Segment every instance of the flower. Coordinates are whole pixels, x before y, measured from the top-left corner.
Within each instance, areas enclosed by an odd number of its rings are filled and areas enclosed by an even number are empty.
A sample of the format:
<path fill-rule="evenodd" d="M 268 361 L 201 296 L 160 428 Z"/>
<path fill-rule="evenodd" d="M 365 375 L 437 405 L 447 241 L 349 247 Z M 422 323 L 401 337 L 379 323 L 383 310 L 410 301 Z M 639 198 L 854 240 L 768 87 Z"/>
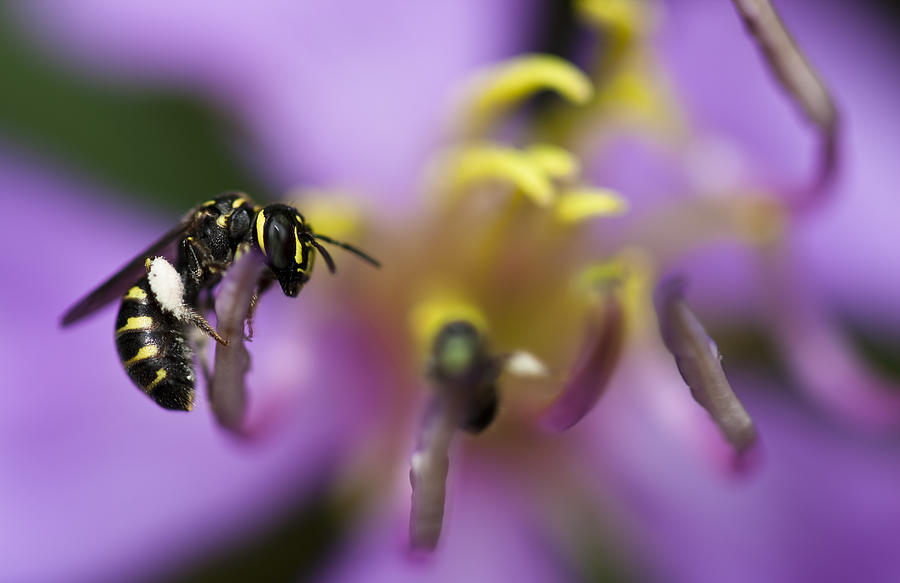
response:
<path fill-rule="evenodd" d="M 816 530 L 795 527 L 786 531 L 792 546 L 786 548 L 759 542 L 764 564 L 733 553 L 727 555 L 733 562 L 700 561 L 710 553 L 679 539 L 686 530 L 695 535 L 685 541 L 719 542 L 709 533 L 722 533 L 718 515 L 737 515 L 745 529 L 734 535 L 734 547 L 753 551 L 755 547 L 747 542 L 792 524 L 794 490 L 808 488 L 831 470 L 831 465 L 810 463 L 804 476 L 791 475 L 792 468 L 799 461 L 822 459 L 836 451 L 847 451 L 846 457 L 836 456 L 840 464 L 857 472 L 842 473 L 850 490 L 876 495 L 888 516 L 895 511 L 879 485 L 889 481 L 893 468 L 885 466 L 885 457 L 833 433 L 791 404 L 752 390 L 756 380 L 748 380 L 737 392 L 754 396 L 747 407 L 759 421 L 772 464 L 757 482 L 751 482 L 752 493 L 747 495 L 707 473 L 685 444 L 685 439 L 702 447 L 714 447 L 717 442 L 704 432 L 713 426 L 692 400 L 657 338 L 654 346 L 653 323 L 648 321 L 647 290 L 639 287 L 653 277 L 653 266 L 645 263 L 646 253 L 625 254 L 621 261 L 599 264 L 601 278 L 596 271 L 585 273 L 587 279 L 606 301 L 620 299 L 631 326 L 632 344 L 622 354 L 623 361 L 600 405 L 569 434 L 548 440 L 517 419 L 527 417 L 533 402 L 546 402 L 549 395 L 538 387 L 515 389 L 504 386 L 505 424 L 497 425 L 490 434 L 464 442 L 459 473 L 450 485 L 459 489 L 452 497 L 451 513 L 448 533 L 430 571 L 402 561 L 393 543 L 403 539 L 392 528 L 408 503 L 405 489 L 398 486 L 405 476 L 398 469 L 409 453 L 423 381 L 413 364 L 422 362 L 408 333 L 404 314 L 410 307 L 426 305 L 434 297 L 461 295 L 450 299 L 458 305 L 476 305 L 491 321 L 491 345 L 503 349 L 525 348 L 543 357 L 557 370 L 578 352 L 584 311 L 584 291 L 559 285 L 578 263 L 587 259 L 587 249 L 610 249 L 605 232 L 594 233 L 576 228 L 555 241 L 547 237 L 535 237 L 529 227 L 537 225 L 552 231 L 546 210 L 539 207 L 540 201 L 551 201 L 550 208 L 565 209 L 566 205 L 551 205 L 558 194 L 552 179 L 549 198 L 538 173 L 537 188 L 532 189 L 534 205 L 527 201 L 512 210 L 513 220 L 497 229 L 504 236 L 490 240 L 496 215 L 476 213 L 479 224 L 446 219 L 455 215 L 436 213 L 434 223 L 418 212 L 411 213 L 417 221 L 392 233 L 379 230 L 376 223 L 369 225 L 371 241 L 387 251 L 385 273 L 377 280 L 341 262 L 341 279 L 304 291 L 304 304 L 290 305 L 285 299 L 265 298 L 259 328 L 269 328 L 268 341 L 261 331 L 253 347 L 256 404 L 275 403 L 268 409 L 252 411 L 257 427 L 266 427 L 274 415 L 274 427 L 301 426 L 302 430 L 279 432 L 279 436 L 241 459 L 211 431 L 198 436 L 196 416 L 179 426 L 186 434 L 173 437 L 170 418 L 161 416 L 141 402 L 122 392 L 122 407 L 102 403 L 90 409 L 80 400 L 67 409 L 68 413 L 99 410 L 120 411 L 130 420 L 132 413 L 148 423 L 147 431 L 134 432 L 147 447 L 159 448 L 156 435 L 165 435 L 174 442 L 200 444 L 223 465 L 194 470 L 209 482 L 198 481 L 205 496 L 225 479 L 239 477 L 253 484 L 221 490 L 221 498 L 205 501 L 208 514 L 193 514 L 197 499 L 184 500 L 177 519 L 164 512 L 159 533 L 183 532 L 172 525 L 195 524 L 220 509 L 228 509 L 217 517 L 235 527 L 248 515 L 258 511 L 256 506 L 243 506 L 248 499 L 263 505 L 263 512 L 276 512 L 289 491 L 307 485 L 323 474 L 320 467 L 337 468 L 341 483 L 363 483 L 361 496 L 368 504 L 371 529 L 350 541 L 350 560 L 336 562 L 328 575 L 351 580 L 389 574 L 411 576 L 427 573 L 436 578 L 454 578 L 460 568 L 483 578 L 516 566 L 534 580 L 575 575 L 572 570 L 589 563 L 585 558 L 596 546 L 617 549 L 616 542 L 591 540 L 604 526 L 627 539 L 623 547 L 653 551 L 650 574 L 688 580 L 727 578 L 735 573 L 735 564 L 751 579 L 791 579 L 790 575 L 847 573 L 836 568 L 818 572 L 802 551 L 811 547 L 802 544 L 804 537 L 845 548 L 842 532 L 850 518 L 833 511 L 833 499 L 844 501 L 842 489 L 837 488 L 819 505 L 810 501 L 810 513 L 821 519 Z M 338 132 L 333 149 L 323 148 L 322 159 L 309 162 L 323 182 L 348 172 L 354 182 L 378 185 L 374 190 L 384 190 L 406 179 L 409 168 L 400 169 L 413 155 L 430 149 L 431 140 L 410 141 L 416 145 L 395 157 L 385 152 L 390 171 L 378 169 L 380 157 L 353 154 L 346 146 L 359 143 Z M 732 143 L 701 140 L 689 143 L 699 169 L 662 147 L 651 154 L 676 167 L 674 174 L 687 185 L 743 184 L 744 178 L 760 176 L 739 167 L 746 158 L 738 154 L 738 176 L 709 173 L 709 158 L 734 162 Z M 450 165 L 465 169 L 504 168 L 527 181 L 516 185 L 534 185 L 535 165 L 551 175 L 556 165 L 542 166 L 537 160 L 548 160 L 523 147 L 507 148 L 483 144 L 451 152 Z M 634 210 L 636 226 L 625 217 L 615 225 L 607 221 L 610 240 L 629 242 L 644 233 L 639 225 L 657 205 L 647 203 L 638 190 L 614 183 L 603 170 L 616 155 L 594 160 L 589 149 L 583 157 L 584 183 L 616 186 Z M 774 223 L 770 198 L 751 198 L 735 212 L 730 205 L 698 205 L 737 230 L 740 243 L 765 244 Z M 235 99 L 230 105 L 252 118 L 263 99 L 240 97 L 248 85 L 236 82 L 248 75 L 263 77 L 266 69 L 236 68 L 240 73 L 204 68 L 201 53 L 194 53 L 198 63 L 192 71 L 214 72 L 212 85 L 196 76 L 191 83 L 213 88 L 221 100 Z M 279 115 L 258 126 L 257 138 L 271 146 L 262 150 L 273 154 L 268 170 L 277 182 L 294 182 L 296 177 L 288 178 L 294 164 L 277 162 L 282 157 L 291 159 L 299 149 L 285 147 L 284 127 L 297 127 L 292 115 Z M 688 304 L 716 306 L 720 298 L 727 296 L 733 285 L 716 270 L 703 271 L 705 264 L 688 265 L 693 284 Z M 85 578 L 99 569 L 99 551 L 80 547 L 73 551 L 73 562 L 48 566 L 21 563 L 12 575 L 51 577 L 57 573 L 84 565 Z M 617 91 L 597 93 L 610 101 L 599 105 L 613 108 L 635 104 L 617 97 L 654 97 L 658 92 L 641 92 L 645 78 L 628 69 L 624 77 L 615 77 Z M 91 254 L 114 236 L 107 228 L 116 218 L 84 213 L 84 217 L 70 210 L 67 216 L 77 225 L 96 217 L 97 243 L 79 255 Z M 20 177 L 8 190 L 52 191 L 62 187 L 11 166 L 6 175 Z M 122 557 L 120 568 L 131 574 L 142 569 L 132 562 L 143 555 L 147 564 L 173 556 L 169 546 L 155 554 L 142 555 L 136 549 Z M 639 98 L 637 111 L 632 111 L 635 123 L 661 123 L 659 103 Z M 854 548 L 854 556 L 888 571 L 892 563 L 876 550 Z M 606 274 L 624 266 L 629 275 L 614 280 L 618 286 L 635 285 L 637 293 L 608 292 Z M 596 328 L 587 330 L 586 338 L 603 337 L 610 320 L 601 316 L 616 313 L 601 302 Z M 859 539 L 869 539 L 872 532 L 891 532 L 889 526 L 882 528 L 865 523 L 846 530 Z M 50 198 L 34 209 L 39 216 L 53 217 L 65 200 Z M 562 327 L 541 310 L 555 301 L 568 314 Z M 70 274 L 73 286 L 76 276 L 86 289 L 97 279 L 72 264 Z M 191 467 L 199 457 L 182 451 L 182 456 L 170 461 L 173 468 Z M 47 377 L 28 384 L 49 387 L 59 386 L 52 371 L 39 371 Z M 45 427 L 46 421 L 36 415 L 13 426 L 28 428 Z M 669 228 L 660 233 L 676 232 L 676 236 L 647 246 L 658 251 L 679 238 L 680 230 Z M 480 225 L 484 238 L 459 239 L 462 225 L 474 231 Z M 615 208 L 616 197 L 594 198 L 593 208 Z M 117 385 L 121 375 L 107 358 L 110 377 L 103 385 Z M 858 400 L 852 393 L 833 409 L 839 414 Z M 226 22 L 239 22 L 244 13 L 221 11 Z M 596 395 L 588 395 L 574 417 L 582 417 Z M 45 470 L 54 473 L 67 466 L 59 461 L 49 461 Z M 78 2 L 72 15 L 96 23 L 95 14 L 77 12 Z M 504 280 L 517 277 L 528 285 L 504 287 Z M 79 35 L 78 20 L 72 20 L 70 29 L 56 31 Z M 410 246 L 408 241 L 437 241 L 432 247 Z M 61 359 L 72 350 L 66 345 L 52 350 Z M 246 466 L 260 466 L 260 474 L 251 480 Z M 89 449 L 85 461 L 93 461 L 102 448 Z M 126 52 L 110 52 L 105 59 L 125 59 Z M 861 419 L 869 419 L 874 407 L 862 407 Z M 35 498 L 29 493 L 21 498 L 31 510 Z M 458 171 L 465 179 L 466 191 L 471 190 L 470 173 Z M 679 201 L 691 217 L 696 209 L 686 201 Z M 468 253 L 466 245 L 485 245 L 478 253 Z M 111 533 L 106 522 L 97 522 L 99 533 Z M 137 544 L 143 538 L 135 532 L 131 549 L 146 546 Z M 90 34 L 91 43 L 103 43 L 103 35 Z M 637 132 L 640 148 L 647 148 L 643 133 Z M 153 235 L 134 240 L 136 249 Z M 247 47 L 265 44 L 254 37 L 254 42 L 242 43 Z M 34 537 L 41 522 L 29 521 L 36 529 L 28 531 Z M 303 358 L 313 350 L 324 358 Z M 439 283 L 433 284 L 422 273 L 431 273 Z M 197 485 L 186 480 L 180 492 Z M 702 240 L 707 233 L 702 230 L 691 234 Z M 551 161 L 567 160 L 566 156 L 550 156 Z M 814 314 L 810 321 L 819 324 L 821 314 Z M 296 386 L 306 387 L 300 400 Z M 273 75 L 274 83 L 283 83 L 282 76 Z M 117 565 L 112 565 L 106 573 L 116 573 Z M 178 43 L 172 43 L 171 50 L 177 55 Z M 746 210 L 754 211 L 748 225 Z M 79 505 L 92 499 L 77 497 Z M 140 16 L 164 13 L 150 10 Z M 30 230 L 23 230 L 21 238 L 29 237 Z M 128 240 L 127 230 L 117 241 Z M 90 512 L 98 503 L 84 505 Z M 338 162 L 338 153 L 350 159 Z M 102 346 L 102 337 L 90 344 Z M 526 262 L 532 257 L 539 269 Z M 203 539 L 211 535 L 207 532 L 198 533 Z M 467 195 L 462 201 L 470 202 L 475 199 Z M 511 258 L 521 257 L 518 267 Z M 285 97 L 297 94 L 293 91 L 285 91 Z M 792 445 L 798 453 L 789 457 Z M 752 577 L 759 572 L 770 577 Z M 219 63 L 221 54 L 212 50 Z M 569 211 L 557 210 L 565 218 Z M 665 487 L 657 486 L 665 476 Z M 186 536 L 175 545 L 186 544 Z M 286 413 L 283 406 L 294 404 Z M 678 55 L 677 49 L 665 55 Z M 353 129 L 368 126 L 357 123 Z M 339 366 L 346 361 L 354 366 Z M 600 258 L 610 260 L 607 252 Z M 632 387 L 630 393 L 620 387 Z M 76 361 L 83 368 L 83 358 Z M 324 419 L 325 412 L 334 418 Z"/>

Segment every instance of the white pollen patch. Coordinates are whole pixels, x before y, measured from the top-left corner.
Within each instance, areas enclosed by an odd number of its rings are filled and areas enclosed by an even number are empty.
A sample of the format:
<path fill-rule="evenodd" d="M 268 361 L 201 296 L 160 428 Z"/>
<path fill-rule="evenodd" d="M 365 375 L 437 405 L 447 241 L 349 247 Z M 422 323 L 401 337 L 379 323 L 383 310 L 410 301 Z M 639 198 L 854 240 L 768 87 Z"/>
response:
<path fill-rule="evenodd" d="M 531 378 L 547 377 L 550 374 L 547 366 L 531 353 L 523 351 L 518 351 L 510 355 L 504 367 L 507 372 L 517 376 Z"/>
<path fill-rule="evenodd" d="M 188 319 L 191 311 L 184 303 L 184 287 L 180 276 L 172 264 L 162 257 L 156 257 L 149 261 L 148 274 L 148 279 L 151 291 L 163 310 L 172 314 L 180 320 Z"/>

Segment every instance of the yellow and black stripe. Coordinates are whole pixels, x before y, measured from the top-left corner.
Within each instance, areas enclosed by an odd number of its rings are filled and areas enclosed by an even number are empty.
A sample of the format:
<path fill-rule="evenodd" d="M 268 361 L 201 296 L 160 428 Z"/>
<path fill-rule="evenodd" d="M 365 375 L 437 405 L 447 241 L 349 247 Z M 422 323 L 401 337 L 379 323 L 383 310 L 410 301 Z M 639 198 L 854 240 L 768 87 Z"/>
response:
<path fill-rule="evenodd" d="M 164 312 L 153 298 L 146 276 L 125 293 L 117 318 L 115 330 L 115 341 L 120 359 L 130 378 L 149 396 L 164 408 L 190 411 L 193 405 L 194 385 L 193 356 L 186 338 L 183 324 L 171 315 Z"/>

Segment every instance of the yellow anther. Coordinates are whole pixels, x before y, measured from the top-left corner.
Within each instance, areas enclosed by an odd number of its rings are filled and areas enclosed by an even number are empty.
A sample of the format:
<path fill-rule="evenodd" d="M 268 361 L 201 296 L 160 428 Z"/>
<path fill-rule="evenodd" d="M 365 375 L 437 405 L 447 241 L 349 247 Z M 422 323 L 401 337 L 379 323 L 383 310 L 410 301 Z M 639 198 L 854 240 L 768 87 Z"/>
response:
<path fill-rule="evenodd" d="M 492 67 L 476 75 L 466 94 L 464 113 L 465 126 L 471 131 L 478 133 L 515 105 L 542 90 L 552 90 L 575 104 L 584 104 L 593 96 L 593 89 L 589 78 L 570 62 L 552 55 L 534 54 L 519 57 Z"/>
<path fill-rule="evenodd" d="M 652 313 L 651 283 L 655 277 L 656 270 L 652 258 L 644 251 L 638 248 L 626 248 L 611 260 L 591 265 L 582 270 L 577 280 L 578 285 L 589 299 L 609 293 L 617 293 L 623 305 L 626 319 L 632 328 L 642 330 L 648 325 L 647 315 Z"/>
<path fill-rule="evenodd" d="M 487 329 L 487 321 L 483 314 L 475 305 L 452 296 L 445 297 L 434 297 L 421 302 L 415 306 L 410 315 L 410 323 L 420 347 L 426 350 L 443 327 L 451 322 L 459 320 L 468 322 L 483 334 Z"/>
<path fill-rule="evenodd" d="M 617 193 L 608 189 L 583 187 L 575 189 L 568 190 L 557 199 L 555 207 L 555 216 L 561 223 L 572 224 L 596 217 L 604 217 L 619 216 L 627 210 L 627 202 Z"/>
<path fill-rule="evenodd" d="M 628 268 L 621 260 L 611 260 L 609 261 L 590 265 L 581 272 L 578 278 L 579 285 L 582 289 L 589 290 L 606 289 L 613 286 L 620 285 L 625 281 L 628 276 Z"/>
<path fill-rule="evenodd" d="M 563 148 L 548 144 L 536 144 L 529 147 L 526 152 L 536 165 L 542 169 L 549 177 L 556 179 L 576 178 L 580 172 L 580 163 L 577 157 Z"/>
<path fill-rule="evenodd" d="M 548 206 L 552 201 L 554 192 L 550 177 L 527 153 L 511 148 L 493 145 L 477 145 L 461 149 L 449 155 L 442 166 L 442 189 L 455 196 L 480 183 L 489 182 L 509 183 L 539 206 Z"/>

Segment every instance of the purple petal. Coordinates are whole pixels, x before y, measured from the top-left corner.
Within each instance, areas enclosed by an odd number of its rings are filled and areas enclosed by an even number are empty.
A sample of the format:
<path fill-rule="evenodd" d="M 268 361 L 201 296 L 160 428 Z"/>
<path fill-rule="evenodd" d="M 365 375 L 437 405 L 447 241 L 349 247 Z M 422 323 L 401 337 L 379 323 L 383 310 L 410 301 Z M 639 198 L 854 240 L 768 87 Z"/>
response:
<path fill-rule="evenodd" d="M 615 292 L 609 292 L 605 301 L 598 306 L 595 313 L 588 316 L 587 334 L 576 362 L 557 398 L 540 417 L 539 424 L 548 431 L 557 432 L 569 429 L 590 412 L 606 388 L 621 354 L 625 331 L 624 313 L 620 300 Z"/>
<path fill-rule="evenodd" d="M 117 360 L 113 341 L 113 308 L 64 331 L 58 327 L 58 316 L 82 291 L 90 289 L 178 219 L 120 208 L 113 198 L 96 197 L 2 152 L 0 156 L 0 191 L 15 198 L 15 217 L 7 227 L 6 236 L 22 249 L 0 256 L 4 281 L 0 313 L 4 380 L 0 403 L 0 548 L 4 549 L 0 580 L 118 581 L 137 576 L 151 578 L 236 533 L 274 519 L 280 507 L 303 493 L 364 430 L 369 413 L 376 410 L 371 385 L 379 386 L 377 367 L 370 366 L 371 355 L 351 341 L 356 328 L 334 317 L 325 327 L 313 309 L 294 304 L 305 326 L 298 328 L 286 305 L 274 300 L 261 303 L 254 353 L 257 363 L 252 384 L 267 389 L 253 394 L 256 411 L 265 410 L 280 395 L 281 424 L 270 428 L 266 447 L 249 450 L 224 439 L 202 396 L 193 413 L 175 416 L 149 402 L 129 380 Z M 337 353 L 349 357 L 354 366 L 328 367 Z M 308 369 L 299 370 L 297 354 L 307 355 Z"/>
<path fill-rule="evenodd" d="M 64 2 L 34 2 L 21 5 L 28 22 L 55 51 L 127 78 L 149 78 L 197 91 L 239 116 L 256 143 L 242 146 L 278 188 L 286 190 L 299 184 L 339 184 L 410 202 L 423 163 L 434 148 L 448 110 L 448 93 L 471 68 L 512 54 L 532 28 L 533 2 L 471 0 L 419 3 L 396 0 L 379 1 L 341 0 L 326 3 L 283 0 L 228 4 L 188 1 L 71 0 Z"/>
<path fill-rule="evenodd" d="M 786 360 L 801 387 L 836 418 L 847 420 L 864 430 L 897 432 L 900 428 L 900 390 L 869 371 L 840 332 L 830 314 L 824 309 L 819 298 L 803 280 L 801 264 L 786 248 L 770 265 L 772 323 Z"/>
<path fill-rule="evenodd" d="M 645 561 L 661 580 L 677 582 L 772 582 L 819 581 L 826 583 L 852 580 L 893 581 L 900 578 L 900 559 L 895 548 L 900 536 L 900 501 L 895 493 L 900 474 L 900 460 L 893 448 L 852 437 L 781 396 L 777 388 L 738 382 L 766 438 L 766 464 L 749 481 L 724 480 L 697 462 L 690 451 L 666 432 L 648 429 L 643 406 L 634 407 L 635 394 L 623 392 L 615 397 L 623 407 L 598 409 L 599 422 L 590 424 L 595 459 L 604 460 L 595 466 L 597 480 L 607 480 L 603 495 L 612 498 L 626 520 L 622 532 L 632 532 Z"/>
<path fill-rule="evenodd" d="M 369 530 L 355 542 L 349 552 L 323 579 L 330 581 L 350 582 L 455 581 L 488 582 L 510 580 L 524 583 L 565 580 L 573 574 L 564 571 L 559 553 L 544 541 L 542 533 L 546 528 L 536 522 L 530 500 L 512 476 L 504 477 L 495 461 L 483 460 L 479 462 L 464 455 L 462 461 L 455 465 L 450 478 L 452 485 L 448 505 L 453 509 L 438 552 L 425 557 L 403 553 L 406 531 L 396 519 L 403 514 L 398 508 L 388 508 L 374 520 Z"/>

